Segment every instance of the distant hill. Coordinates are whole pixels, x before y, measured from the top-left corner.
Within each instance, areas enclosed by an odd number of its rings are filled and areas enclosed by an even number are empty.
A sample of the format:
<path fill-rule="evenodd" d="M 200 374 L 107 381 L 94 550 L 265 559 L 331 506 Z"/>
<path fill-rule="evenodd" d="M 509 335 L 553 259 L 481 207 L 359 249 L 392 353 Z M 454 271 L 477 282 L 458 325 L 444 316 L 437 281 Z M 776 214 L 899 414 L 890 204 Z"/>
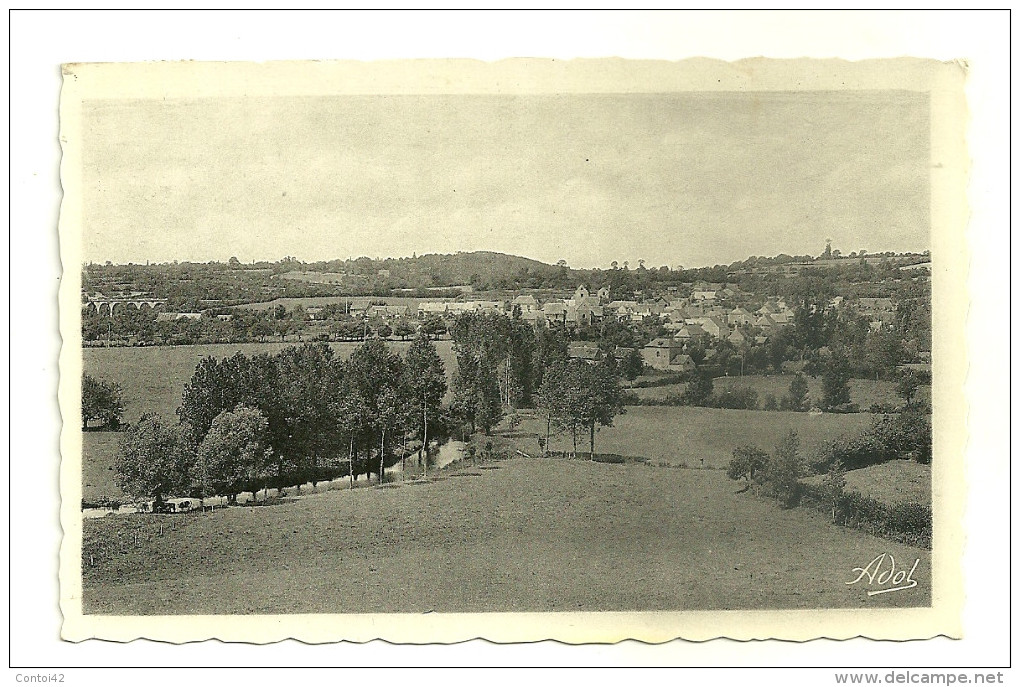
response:
<path fill-rule="evenodd" d="M 494 285 L 511 280 L 524 274 L 545 278 L 555 277 L 563 272 L 562 268 L 523 257 L 487 251 L 476 251 L 445 255 L 432 254 L 409 258 L 381 261 L 380 268 L 389 270 L 393 278 L 404 279 L 411 283 L 438 286 L 448 286 L 468 284 L 477 286 Z"/>

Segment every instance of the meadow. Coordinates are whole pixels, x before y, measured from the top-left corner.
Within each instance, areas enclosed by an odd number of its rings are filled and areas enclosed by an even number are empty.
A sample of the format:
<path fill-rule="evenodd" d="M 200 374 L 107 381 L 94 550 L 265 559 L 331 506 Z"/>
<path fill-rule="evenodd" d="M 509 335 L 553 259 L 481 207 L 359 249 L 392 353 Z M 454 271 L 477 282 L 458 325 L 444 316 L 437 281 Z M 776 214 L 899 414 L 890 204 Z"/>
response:
<path fill-rule="evenodd" d="M 747 375 L 740 377 L 720 377 L 714 379 L 714 389 L 719 390 L 727 386 L 736 388 L 745 387 L 753 388 L 757 392 L 759 407 L 763 405 L 766 396 L 770 394 L 780 401 L 788 392 L 795 375 Z M 900 406 L 903 402 L 895 390 L 895 382 L 885 380 L 851 379 L 849 383 L 851 401 L 866 410 L 876 403 L 881 405 Z M 639 398 L 662 400 L 669 394 L 682 394 L 685 388 L 684 384 L 631 389 Z M 809 402 L 817 404 L 822 398 L 822 377 L 807 377 Z M 930 387 L 922 385 L 918 395 L 923 398 L 930 395 Z"/>
<path fill-rule="evenodd" d="M 822 515 L 806 509 L 781 510 L 772 500 L 753 498 L 720 471 L 663 469 L 639 464 L 612 465 L 578 460 L 517 458 L 485 465 L 459 467 L 430 480 L 351 491 L 333 491 L 258 507 L 240 507 L 195 514 L 111 516 L 83 522 L 83 611 L 90 614 L 153 614 L 700 610 L 707 609 L 868 608 L 931 604 L 930 552 L 833 525 Z M 848 585 L 853 567 L 868 564 L 880 549 L 904 561 L 919 559 L 913 590 L 868 597 L 861 585 Z"/>
<path fill-rule="evenodd" d="M 617 464 L 524 456 L 481 465 L 458 463 L 427 479 L 278 499 L 261 506 L 172 515 L 115 515 L 83 521 L 83 611 L 96 614 L 222 614 L 273 613 L 592 611 L 847 608 L 930 605 L 930 552 L 885 540 L 879 546 L 900 560 L 920 559 L 916 589 L 867 598 L 864 588 L 846 585 L 852 569 L 875 558 L 875 537 L 831 524 L 823 514 L 809 509 L 782 509 L 773 501 L 746 493 L 722 471 L 736 446 L 751 443 L 770 451 L 790 429 L 797 431 L 805 454 L 825 440 L 869 426 L 873 416 L 726 410 L 689 407 L 630 407 L 608 428 L 598 429 L 596 451 L 643 458 L 643 462 Z M 177 347 L 92 349 L 84 351 L 86 372 L 123 385 L 127 422 L 149 411 L 172 417 L 195 366 L 202 357 L 279 351 L 287 343 Z M 119 433 L 84 433 L 83 482 L 85 499 L 123 498 L 113 480 Z M 538 411 L 521 411 L 522 422 L 508 435 L 524 453 L 537 456 L 546 421 Z M 873 470 L 847 479 L 877 485 L 893 476 Z M 436 342 L 450 374 L 455 366 L 450 341 Z M 571 437 L 561 432 L 551 442 L 552 450 L 569 451 Z M 357 343 L 331 344 L 342 357 L 351 354 Z M 409 343 L 392 342 L 390 348 L 401 353 Z M 586 434 L 577 448 L 587 450 Z M 921 488 L 920 476 L 908 488 Z"/>
<path fill-rule="evenodd" d="M 172 419 L 180 403 L 185 386 L 190 380 L 198 363 L 205 357 L 227 358 L 237 352 L 252 355 L 263 353 L 275 354 L 287 347 L 301 344 L 301 342 L 284 342 L 138 347 L 89 348 L 83 349 L 83 368 L 85 373 L 95 377 L 120 384 L 123 390 L 125 422 L 135 422 L 143 413 L 153 412 Z M 444 363 L 449 379 L 456 367 L 451 340 L 435 341 L 436 349 Z M 347 357 L 361 344 L 357 342 L 334 342 L 329 344 L 342 359 Z M 403 355 L 410 345 L 411 341 L 388 341 L 390 351 Z"/>
<path fill-rule="evenodd" d="M 655 464 L 723 469 L 728 464 L 736 447 L 750 443 L 770 452 L 790 430 L 795 430 L 800 438 L 802 453 L 808 454 L 821 443 L 847 433 L 854 433 L 870 425 L 874 416 L 866 413 L 810 415 L 806 413 L 715 409 L 697 407 L 629 406 L 625 413 L 616 417 L 612 427 L 597 428 L 595 447 L 597 453 L 608 453 L 645 458 Z M 526 453 L 533 454 L 539 451 L 537 438 L 546 434 L 546 421 L 540 413 L 532 411 L 522 415 L 522 422 L 514 433 L 515 442 Z M 561 432 L 551 437 L 550 450 L 570 451 L 573 444 L 569 432 Z M 588 436 L 586 432 L 578 437 L 578 451 L 588 451 Z"/>
<path fill-rule="evenodd" d="M 846 482 L 845 491 L 855 491 L 888 505 L 910 502 L 924 504 L 932 504 L 932 477 L 931 466 L 917 463 L 909 460 L 892 460 L 887 462 L 847 472 L 845 476 Z M 820 475 L 805 478 L 805 482 L 821 485 L 824 477 Z"/>

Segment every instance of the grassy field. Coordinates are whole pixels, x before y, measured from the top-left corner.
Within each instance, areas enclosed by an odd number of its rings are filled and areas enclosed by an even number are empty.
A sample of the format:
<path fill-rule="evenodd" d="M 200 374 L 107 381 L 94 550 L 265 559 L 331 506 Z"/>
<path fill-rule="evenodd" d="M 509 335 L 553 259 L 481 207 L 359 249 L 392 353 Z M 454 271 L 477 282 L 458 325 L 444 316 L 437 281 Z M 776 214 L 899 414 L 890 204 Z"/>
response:
<path fill-rule="evenodd" d="M 846 472 L 846 491 L 855 491 L 889 505 L 910 502 L 925 504 L 931 504 L 931 466 L 919 464 L 908 460 L 893 460 L 888 462 Z M 813 476 L 804 480 L 818 484 L 822 482 L 823 476 Z"/>
<path fill-rule="evenodd" d="M 112 516 L 84 522 L 83 567 L 83 609 L 88 614 L 182 614 L 681 610 L 702 609 L 862 608 L 929 605 L 931 600 L 930 553 L 829 524 L 821 515 L 805 509 L 782 510 L 773 502 L 744 493 L 720 471 L 671 469 L 547 459 L 517 459 L 445 473 L 437 480 L 385 488 L 330 492 L 256 508 L 234 508 L 201 514 Z M 909 564 L 918 558 L 917 588 L 868 598 L 863 587 L 847 585 L 853 567 L 862 566 L 884 551 Z"/>
<path fill-rule="evenodd" d="M 125 422 L 135 422 L 142 413 L 153 412 L 172 418 L 181 400 L 185 385 L 189 382 L 199 361 L 207 356 L 228 357 L 239 351 L 248 355 L 278 352 L 286 347 L 301 344 L 297 342 L 273 342 L 269 343 L 223 344 L 189 346 L 88 348 L 83 350 L 84 372 L 95 377 L 121 384 L 124 394 Z M 452 375 L 456 365 L 451 340 L 435 341 L 437 350 L 445 365 L 448 377 Z M 355 342 L 337 342 L 329 344 L 342 357 L 348 357 L 360 344 Z M 412 342 L 392 341 L 387 343 L 392 351 L 403 355 Z"/>
<path fill-rule="evenodd" d="M 714 380 L 714 389 L 719 390 L 727 386 L 754 388 L 758 394 L 759 407 L 763 406 L 766 395 L 771 394 L 779 401 L 789 390 L 793 375 L 749 376 L 739 377 L 719 377 Z M 852 402 L 856 403 L 863 409 L 868 409 L 874 403 L 897 406 L 902 404 L 902 399 L 895 393 L 895 382 L 882 380 L 851 379 L 849 383 Z M 663 400 L 670 393 L 682 393 L 686 385 L 681 384 L 657 387 L 631 389 L 639 398 Z M 822 396 L 822 377 L 813 378 L 808 375 L 809 402 L 818 403 Z M 930 394 L 930 387 L 924 385 L 919 392 L 919 397 L 925 397 Z"/>
<path fill-rule="evenodd" d="M 648 458 L 654 464 L 685 465 L 692 467 L 705 467 L 724 468 L 731 458 L 733 449 L 740 445 L 754 444 L 770 452 L 790 429 L 798 431 L 802 452 L 809 453 L 823 441 L 870 426 L 873 416 L 869 414 L 826 414 L 813 416 L 803 413 L 730 410 L 689 407 L 631 406 L 626 413 L 615 418 L 613 427 L 599 428 L 596 434 L 596 452 Z M 539 450 L 537 436 L 545 436 L 546 422 L 538 413 L 530 413 L 515 432 L 515 441 L 524 452 L 534 455 Z M 567 432 L 552 437 L 551 448 L 557 451 L 571 450 L 571 438 Z M 588 438 L 586 434 L 578 439 L 578 450 L 588 451 Z"/>
<path fill-rule="evenodd" d="M 118 453 L 121 433 L 113 432 L 90 432 L 83 434 L 82 461 L 82 495 L 84 500 L 93 503 L 103 501 L 127 501 L 126 495 L 116 485 L 114 467 Z"/>

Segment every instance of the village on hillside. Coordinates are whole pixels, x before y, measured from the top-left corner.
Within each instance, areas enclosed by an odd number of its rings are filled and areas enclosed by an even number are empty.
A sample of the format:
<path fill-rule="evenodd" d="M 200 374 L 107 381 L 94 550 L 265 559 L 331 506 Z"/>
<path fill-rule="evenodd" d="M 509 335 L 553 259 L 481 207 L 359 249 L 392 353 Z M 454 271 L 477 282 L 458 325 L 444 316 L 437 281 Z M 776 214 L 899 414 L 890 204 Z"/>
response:
<path fill-rule="evenodd" d="M 131 289 L 146 282 L 137 275 L 162 273 L 163 266 L 131 266 L 132 280 L 127 280 L 112 267 L 88 266 L 83 302 L 82 335 L 85 346 L 130 346 L 257 342 L 358 341 L 372 336 L 405 341 L 421 330 L 435 339 L 446 336 L 458 316 L 467 313 L 497 314 L 563 332 L 571 357 L 593 361 L 606 355 L 622 361 L 635 350 L 649 372 L 693 373 L 701 365 L 721 366 L 725 374 L 765 369 L 779 357 L 785 371 L 799 371 L 826 347 L 784 340 L 783 330 L 794 331 L 800 310 L 802 327 L 813 318 L 854 323 L 861 348 L 869 334 L 876 341 L 886 334 L 898 336 L 901 345 L 891 366 L 886 360 L 881 367 L 930 371 L 930 259 L 924 254 L 840 257 L 825 253 L 810 261 L 734 265 L 723 272 L 728 281 L 681 280 L 697 271 L 662 273 L 669 269 L 649 270 L 559 271 L 554 282 L 534 288 L 477 290 L 468 284 L 411 289 L 381 288 L 373 295 L 285 295 L 265 301 L 230 303 L 229 299 L 174 297 L 175 287 L 201 285 L 202 278 L 163 281 L 161 293 Z M 258 278 L 293 287 L 293 264 L 285 272 L 262 269 L 228 273 L 234 280 Z M 320 273 L 333 276 L 312 282 L 313 271 L 302 271 L 301 285 L 342 290 L 346 272 Z M 873 374 L 862 351 L 858 366 L 862 374 Z M 653 274 L 636 285 L 626 277 Z M 390 270 L 378 270 L 380 279 L 391 280 Z M 577 283 L 571 294 L 562 287 L 574 279 Z"/>

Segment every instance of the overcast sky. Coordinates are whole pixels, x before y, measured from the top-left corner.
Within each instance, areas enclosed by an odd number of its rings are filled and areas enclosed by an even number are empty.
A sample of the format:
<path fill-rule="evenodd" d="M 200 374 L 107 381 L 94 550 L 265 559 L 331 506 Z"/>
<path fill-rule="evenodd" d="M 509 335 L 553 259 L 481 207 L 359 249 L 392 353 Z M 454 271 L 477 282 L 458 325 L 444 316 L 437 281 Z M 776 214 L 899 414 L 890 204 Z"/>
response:
<path fill-rule="evenodd" d="M 886 92 L 696 93 L 637 95 L 498 96 L 486 95 L 86 101 L 84 111 L 84 260 L 121 262 L 278 259 L 289 254 L 305 261 L 492 250 L 553 262 L 564 258 L 573 267 L 607 267 L 611 261 L 690 267 L 730 262 L 753 255 L 821 253 L 827 237 L 843 252 L 929 249 L 929 120 L 927 96 L 918 93 Z"/>

